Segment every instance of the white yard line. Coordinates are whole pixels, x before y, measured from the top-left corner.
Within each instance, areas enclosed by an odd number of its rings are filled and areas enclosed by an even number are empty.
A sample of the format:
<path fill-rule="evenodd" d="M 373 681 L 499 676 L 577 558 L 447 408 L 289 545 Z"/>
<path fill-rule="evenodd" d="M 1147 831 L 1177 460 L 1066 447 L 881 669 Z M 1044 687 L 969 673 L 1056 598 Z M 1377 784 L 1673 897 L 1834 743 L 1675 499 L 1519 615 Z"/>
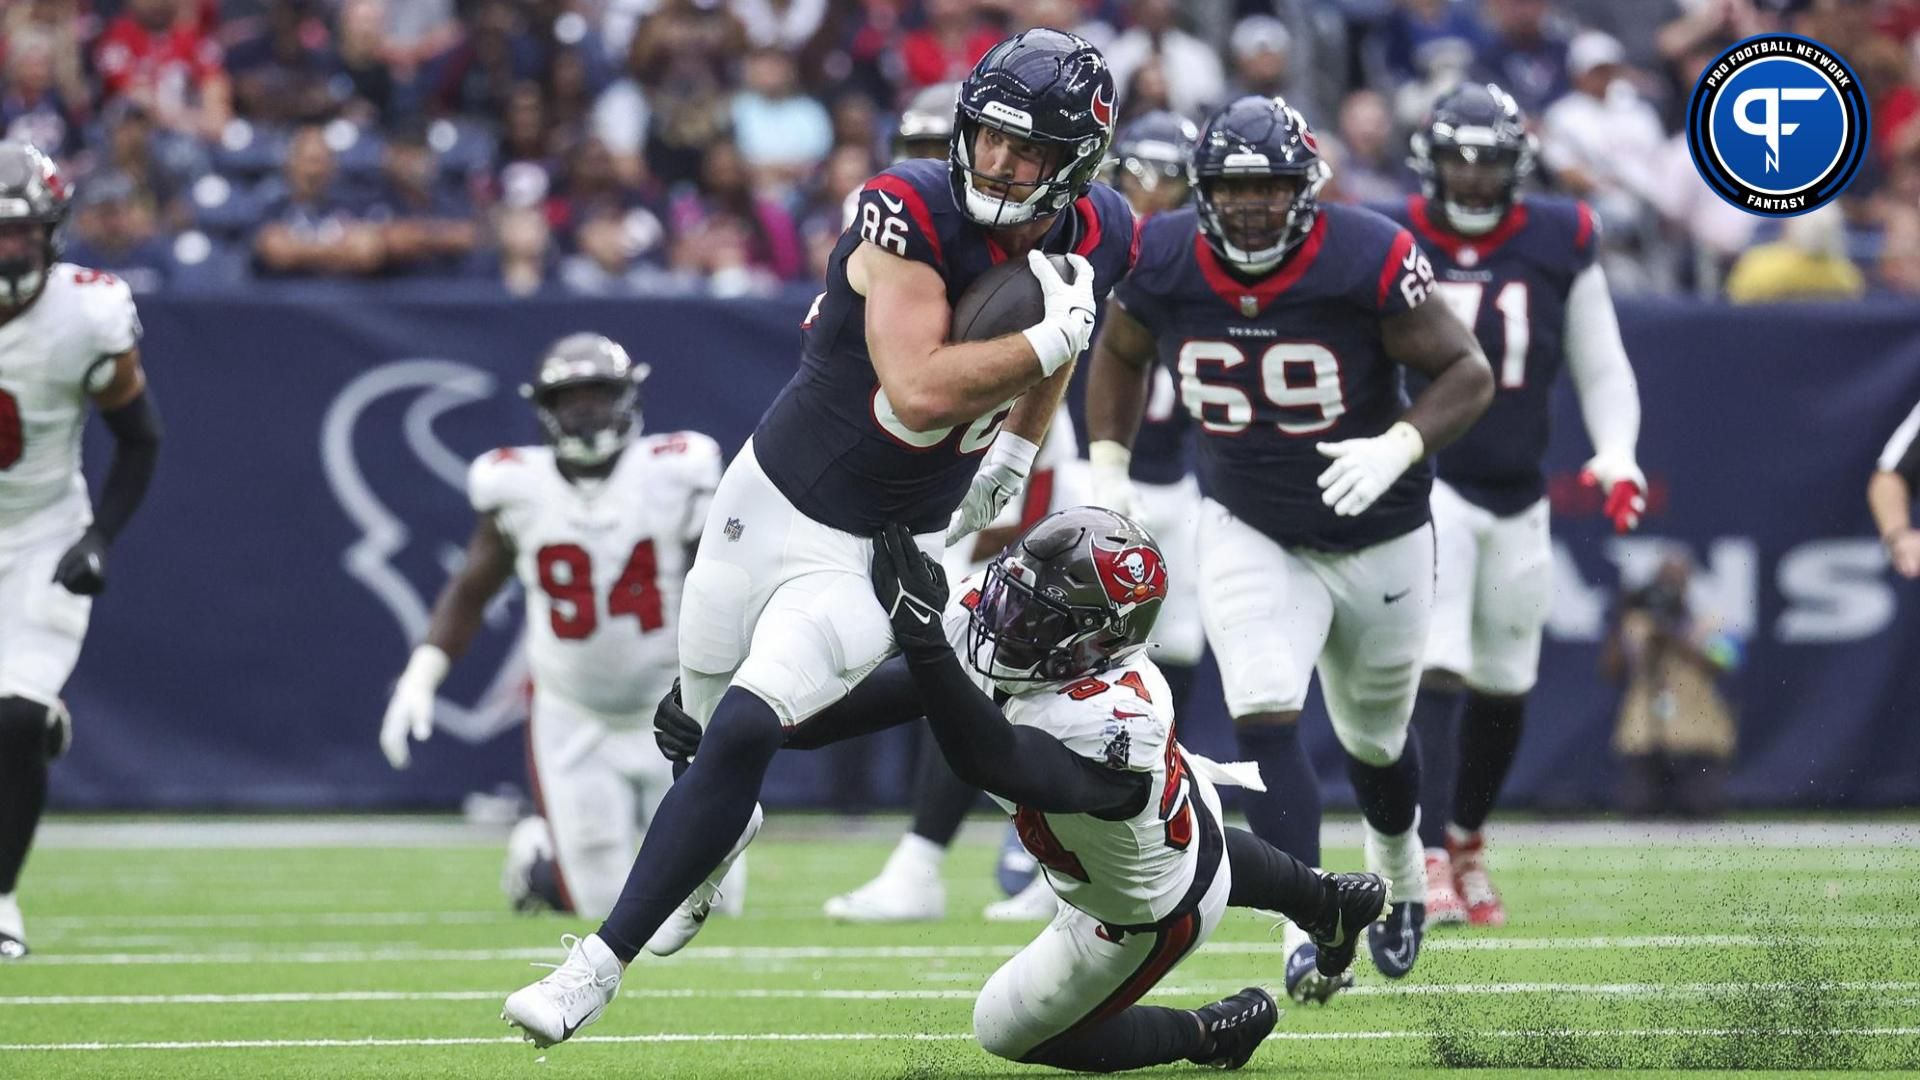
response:
<path fill-rule="evenodd" d="M 369 912 L 255 913 L 126 916 L 114 915 L 88 916 L 35 916 L 32 921 L 36 932 L 44 928 L 95 930 L 109 928 L 146 929 L 207 929 L 294 928 L 316 926 L 362 926 L 459 925 L 506 921 L 513 917 L 504 907 L 498 910 L 425 912 L 415 911 Z"/>
<path fill-rule="evenodd" d="M 561 953 L 554 947 L 487 949 L 432 949 L 397 947 L 356 947 L 280 952 L 265 943 L 248 943 L 202 952 L 142 953 L 137 952 L 36 954 L 26 963 L 31 966 L 316 964 L 408 962 L 484 962 L 510 960 L 551 960 Z M 1599 936 L 1558 938 L 1486 937 L 1464 938 L 1432 937 L 1423 944 L 1423 950 L 1444 953 L 1472 953 L 1492 951 L 1606 951 L 1639 949 L 1764 947 L 1780 940 L 1776 934 L 1709 934 L 1701 935 Z M 679 954 L 690 961 L 981 959 L 1009 957 L 1023 946 L 1011 944 L 967 946 L 776 946 L 692 947 Z M 1267 942 L 1214 942 L 1203 947 L 1203 955 L 1282 955 L 1288 950 L 1278 940 Z M 1791 940 L 1798 945 L 1832 946 L 1856 942 L 1858 938 L 1846 935 L 1794 935 Z"/>
<path fill-rule="evenodd" d="M 182 1006 L 412 1002 L 453 1002 L 503 999 L 512 988 L 490 990 L 301 992 L 206 994 L 0 996 L 0 1006 Z M 1570 994 L 1633 998 L 1702 997 L 1733 992 L 1787 992 L 1815 986 L 1785 982 L 1704 982 L 1673 984 L 1645 983 L 1513 982 L 1507 983 L 1365 984 L 1342 991 L 1343 996 L 1415 997 L 1438 996 L 1504 996 L 1534 994 Z M 791 989 L 757 988 L 712 989 L 623 987 L 621 997 L 660 1000 L 691 999 L 759 1000 L 971 1000 L 978 995 L 975 989 Z M 1920 991 L 1920 981 L 1866 981 L 1817 985 L 1822 993 L 1891 993 Z M 1150 994 L 1164 996 L 1217 993 L 1239 984 L 1224 982 L 1191 986 L 1157 986 Z"/>
<path fill-rule="evenodd" d="M 524 1046 L 517 1036 L 494 1037 L 237 1040 L 0 1044 L 0 1051 L 64 1052 L 99 1051 L 482 1046 Z M 1559 1029 L 1536 1031 L 1499 1030 L 1471 1032 L 1474 1037 L 1511 1038 L 1705 1038 L 1814 1035 L 1823 1036 L 1908 1037 L 1920 1035 L 1920 1027 L 1761 1030 L 1740 1028 Z M 966 1033 L 833 1033 L 827 1032 L 722 1034 L 669 1033 L 616 1036 L 579 1036 L 569 1041 L 574 1044 L 697 1043 L 866 1042 L 895 1041 L 926 1042 L 971 1041 L 974 1036 Z M 1286 1041 L 1341 1041 L 1427 1039 L 1459 1032 L 1438 1033 L 1425 1031 L 1353 1031 L 1347 1032 L 1275 1032 L 1268 1039 Z"/>
<path fill-rule="evenodd" d="M 504 827 L 470 824 L 453 817 L 343 816 L 313 818 L 276 817 L 219 819 L 161 817 L 104 821 L 57 817 L 41 825 L 36 841 L 42 849 L 393 847 L 428 847 L 496 844 L 504 840 Z M 1517 847 L 1648 848 L 1711 848 L 1714 857 L 1738 857 L 1744 849 L 1839 848 L 1911 849 L 1920 846 L 1920 823 L 1889 821 L 1760 821 L 1694 825 L 1597 821 L 1589 822 L 1501 822 L 1493 832 L 1495 848 L 1509 842 Z M 815 814 L 776 814 L 766 834 L 777 841 L 787 839 L 844 843 L 849 836 L 891 840 L 905 824 L 898 815 L 879 815 L 856 821 Z M 1363 838 L 1357 820 L 1339 820 L 1323 828 L 1323 843 L 1333 847 L 1357 847 Z M 972 820 L 962 840 L 967 843 L 997 842 L 1001 822 L 982 816 Z"/>

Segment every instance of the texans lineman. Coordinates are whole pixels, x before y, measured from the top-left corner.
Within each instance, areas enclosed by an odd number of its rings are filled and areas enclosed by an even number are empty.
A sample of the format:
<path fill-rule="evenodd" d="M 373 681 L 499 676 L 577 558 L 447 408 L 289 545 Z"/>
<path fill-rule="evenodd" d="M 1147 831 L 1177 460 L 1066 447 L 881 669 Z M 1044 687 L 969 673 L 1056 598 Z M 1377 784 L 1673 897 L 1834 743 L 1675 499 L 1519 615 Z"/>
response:
<path fill-rule="evenodd" d="M 579 333 L 558 340 L 541 355 L 532 382 L 523 388 L 542 429 L 546 445 L 497 449 L 478 458 L 470 469 L 467 492 L 478 517 L 463 566 L 437 599 L 426 636 L 398 680 L 382 724 L 380 745 L 395 768 L 409 765 L 410 744 L 431 733 L 437 688 L 480 629 L 487 604 L 510 577 L 518 577 L 527 601 L 526 643 L 533 685 L 528 744 L 540 815 L 516 828 L 503 882 L 516 908 L 550 906 L 586 917 L 605 917 L 618 897 L 640 838 L 673 777 L 650 732 L 653 708 L 678 674 L 675 636 L 683 579 L 721 473 L 721 451 L 709 436 L 685 431 L 643 435 L 637 396 L 649 367 L 634 363 L 621 345 L 597 333 Z M 727 900 L 739 903 L 741 883 L 736 869 Z"/>
<path fill-rule="evenodd" d="M 1441 304 L 1430 302 L 1432 271 L 1410 233 L 1369 210 L 1316 203 L 1329 171 L 1302 116 L 1278 99 L 1249 95 L 1221 109 L 1204 125 L 1194 157 L 1195 207 L 1148 220 L 1136 269 L 1117 293 L 1096 349 L 1089 387 L 1089 435 L 1109 463 L 1126 462 L 1156 357 L 1179 377 L 1182 399 L 1198 423 L 1203 510 L 1198 569 L 1203 615 L 1244 755 L 1259 764 L 1268 790 L 1245 804 L 1253 831 L 1308 864 L 1319 863 L 1320 797 L 1295 724 L 1316 669 L 1366 822 L 1366 864 L 1392 881 L 1392 910 L 1368 932 L 1375 967 L 1390 977 L 1404 976 L 1415 963 L 1424 922 L 1424 863 L 1416 830 L 1420 766 L 1406 739 L 1432 602 L 1433 538 L 1428 523 L 1429 453 L 1460 435 L 1484 410 L 1493 390 L 1490 372 L 1471 333 Z M 1293 928 L 1286 984 L 1296 1000 L 1325 1000 L 1344 982 L 1315 973 L 1314 945 Z M 1130 504 L 1124 477 L 1114 468 L 1095 492 L 1096 502 Z M 1409 407 L 1402 385 L 1403 366 L 1433 380 Z"/>
<path fill-rule="evenodd" d="M 787 734 L 842 698 L 894 651 L 892 629 L 879 605 L 864 598 L 874 532 L 891 521 L 904 522 L 929 554 L 990 522 L 1024 481 L 1095 318 L 1097 301 L 1132 263 L 1132 221 L 1123 199 L 1094 179 L 1110 140 L 1116 92 L 1099 50 L 1072 34 L 1034 28 L 989 49 L 960 88 L 948 161 L 902 161 L 867 183 L 857 223 L 844 234 L 829 262 L 827 285 L 805 321 L 801 367 L 721 479 L 686 587 L 680 638 L 681 680 L 687 711 L 707 726 L 703 750 L 662 802 L 618 902 L 597 932 L 573 944 L 563 966 L 508 998 L 503 1015 L 539 1046 L 560 1042 L 600 1016 L 641 945 L 670 954 L 702 927 L 725 869 L 758 830 L 758 787 Z M 1026 259 L 1044 294 L 1044 316 L 1034 326 L 987 341 L 948 343 L 951 304 L 986 269 L 1008 259 Z M 1064 254 L 1072 276 L 1057 273 L 1043 253 Z"/>
<path fill-rule="evenodd" d="M 46 801 L 49 764 L 66 750 L 72 738 L 71 719 L 59 696 L 80 655 L 94 597 L 105 588 L 108 549 L 141 503 L 157 459 L 160 425 L 136 348 L 141 329 L 128 285 L 112 275 L 58 261 L 71 192 L 54 163 L 28 144 L 0 141 L 0 962 L 28 954 L 23 914 L 14 894 Z M 114 452 L 97 500 L 90 504 L 81 464 L 81 437 L 89 409 L 97 409 L 114 441 Z"/>
<path fill-rule="evenodd" d="M 1426 764 L 1421 832 L 1427 855 L 1429 921 L 1503 926 L 1506 911 L 1487 874 L 1483 828 L 1518 748 L 1528 693 L 1534 684 L 1551 593 L 1552 558 L 1542 462 L 1548 440 L 1551 389 L 1563 366 L 1571 374 L 1594 452 L 1582 474 L 1602 490 L 1605 512 L 1621 533 L 1635 528 L 1645 507 L 1645 480 L 1635 458 L 1641 404 L 1597 252 L 1597 221 L 1584 202 L 1519 193 L 1535 159 L 1524 116 L 1512 97 L 1495 85 L 1468 83 L 1443 96 L 1412 141 L 1411 165 L 1422 179 L 1423 193 L 1380 210 L 1414 231 L 1435 265 L 1437 294 L 1476 335 L 1495 368 L 1497 391 L 1485 417 L 1438 457 L 1432 504 L 1438 553 L 1433 626 L 1413 726 Z"/>

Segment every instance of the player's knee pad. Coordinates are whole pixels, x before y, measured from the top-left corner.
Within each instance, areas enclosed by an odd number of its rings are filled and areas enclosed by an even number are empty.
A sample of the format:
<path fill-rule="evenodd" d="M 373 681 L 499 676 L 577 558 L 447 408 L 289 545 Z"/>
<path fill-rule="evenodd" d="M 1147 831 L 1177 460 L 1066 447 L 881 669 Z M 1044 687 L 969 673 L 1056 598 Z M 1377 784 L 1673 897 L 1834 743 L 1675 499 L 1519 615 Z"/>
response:
<path fill-rule="evenodd" d="M 71 743 L 72 733 L 71 716 L 62 703 L 46 704 L 20 696 L 0 697 L 0 752 L 24 755 L 36 754 L 44 761 L 52 761 L 65 753 Z"/>
<path fill-rule="evenodd" d="M 1012 1061 L 1021 1061 L 1033 1048 L 1031 1038 L 1015 1020 L 1007 1007 L 986 991 L 976 1001 L 974 1013 L 974 1033 L 977 1042 L 983 1050 L 995 1056 Z"/>
<path fill-rule="evenodd" d="M 746 572 L 738 566 L 716 560 L 697 561 L 687 574 L 683 587 L 678 643 L 680 664 L 689 670 L 710 675 L 724 674 L 737 668 L 748 653 L 744 615 L 752 583 Z"/>

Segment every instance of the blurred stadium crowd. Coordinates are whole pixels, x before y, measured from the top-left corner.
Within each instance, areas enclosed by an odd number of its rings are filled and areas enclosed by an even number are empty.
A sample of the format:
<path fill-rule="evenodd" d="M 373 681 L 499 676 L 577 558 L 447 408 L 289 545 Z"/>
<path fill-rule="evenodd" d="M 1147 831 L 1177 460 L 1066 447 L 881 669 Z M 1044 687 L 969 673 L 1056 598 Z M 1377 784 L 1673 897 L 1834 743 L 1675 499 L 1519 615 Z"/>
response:
<path fill-rule="evenodd" d="M 1607 270 L 1617 292 L 1691 292 L 1750 301 L 1800 295 L 1920 294 L 1920 0 L 793 0 L 5 0 L 0 23 L 0 128 L 55 155 L 79 181 L 68 258 L 123 274 L 137 291 L 216 287 L 273 279 L 435 279 L 490 283 L 513 295 L 709 292 L 733 296 L 815 281 L 839 231 L 844 198 L 891 158 L 896 113 L 917 90 L 959 78 L 995 40 L 1032 24 L 1073 28 L 1106 50 L 1122 92 L 1120 121 L 1158 107 L 1195 116 L 1241 92 L 1281 93 L 1307 114 L 1335 166 L 1331 198 L 1383 200 L 1412 189 L 1405 138 L 1437 95 L 1464 77 L 1497 80 L 1528 110 L 1540 141 L 1543 183 L 1590 200 L 1605 224 Z M 1769 224 L 1722 203 L 1695 176 L 1681 126 L 1686 97 L 1707 59 L 1732 40 L 1773 28 L 1813 35 L 1850 60 L 1871 97 L 1872 153 L 1841 208 Z"/>

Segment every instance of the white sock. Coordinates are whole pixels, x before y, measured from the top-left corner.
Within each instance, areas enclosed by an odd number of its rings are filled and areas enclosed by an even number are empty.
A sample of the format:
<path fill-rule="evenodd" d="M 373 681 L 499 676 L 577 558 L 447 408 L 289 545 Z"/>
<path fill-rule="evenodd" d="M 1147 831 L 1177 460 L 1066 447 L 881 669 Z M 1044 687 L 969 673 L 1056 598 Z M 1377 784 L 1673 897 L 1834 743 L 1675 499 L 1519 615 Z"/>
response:
<path fill-rule="evenodd" d="M 1425 850 L 1418 836 L 1419 816 L 1417 810 L 1414 822 L 1405 832 L 1395 835 L 1384 834 L 1369 824 L 1365 825 L 1365 858 L 1368 871 L 1383 875 L 1390 880 L 1389 903 L 1415 902 L 1424 904 L 1426 900 Z"/>
<path fill-rule="evenodd" d="M 624 967 L 603 940 L 596 934 L 591 934 L 582 939 L 579 947 L 583 956 L 590 964 L 596 974 L 602 977 L 618 977 L 623 973 Z"/>
<path fill-rule="evenodd" d="M 1308 933 L 1291 920 L 1287 920 L 1282 923 L 1282 941 L 1284 954 L 1290 957 L 1301 945 L 1308 944 L 1310 940 Z"/>
<path fill-rule="evenodd" d="M 914 833 L 909 832 L 903 836 L 890 855 L 882 876 L 899 874 L 914 877 L 927 877 L 938 878 L 947 853 L 946 848 Z"/>
<path fill-rule="evenodd" d="M 0 894 L 0 933 L 5 933 L 15 938 L 24 940 L 23 916 L 13 893 Z"/>

